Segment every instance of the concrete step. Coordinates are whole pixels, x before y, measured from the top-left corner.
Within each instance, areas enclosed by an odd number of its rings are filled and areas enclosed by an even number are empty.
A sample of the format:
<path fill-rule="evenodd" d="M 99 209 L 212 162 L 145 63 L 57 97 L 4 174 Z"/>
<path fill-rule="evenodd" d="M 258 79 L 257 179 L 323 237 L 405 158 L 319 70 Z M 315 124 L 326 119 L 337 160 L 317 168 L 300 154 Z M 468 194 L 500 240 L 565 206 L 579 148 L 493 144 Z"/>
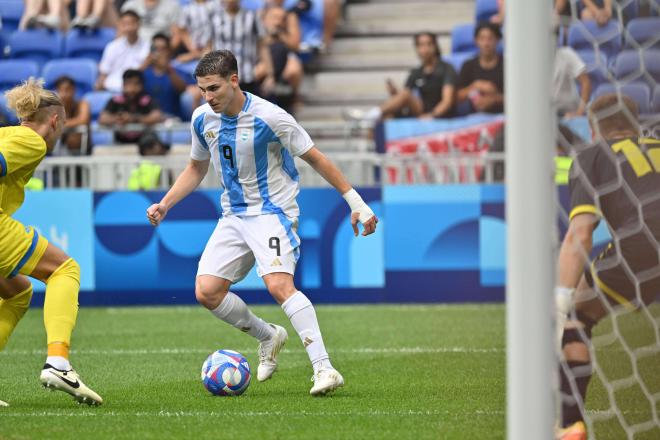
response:
<path fill-rule="evenodd" d="M 354 108 L 362 110 L 366 110 L 372 106 L 381 103 L 375 99 L 372 103 L 362 104 L 358 102 L 351 102 L 340 104 L 335 103 L 315 102 L 313 101 L 305 103 L 296 113 L 297 120 L 305 127 L 307 123 L 315 124 L 321 122 L 325 122 L 333 124 L 347 124 L 351 122 L 345 119 L 344 112 L 349 109 Z"/>
<path fill-rule="evenodd" d="M 352 99 L 357 102 L 370 102 L 382 100 L 387 98 L 387 91 L 384 83 L 389 77 L 398 85 L 403 85 L 408 74 L 407 69 L 400 70 L 391 70 L 367 72 L 323 72 L 313 75 L 306 76 L 301 89 L 301 93 L 306 101 L 324 100 L 337 103 L 348 102 Z"/>

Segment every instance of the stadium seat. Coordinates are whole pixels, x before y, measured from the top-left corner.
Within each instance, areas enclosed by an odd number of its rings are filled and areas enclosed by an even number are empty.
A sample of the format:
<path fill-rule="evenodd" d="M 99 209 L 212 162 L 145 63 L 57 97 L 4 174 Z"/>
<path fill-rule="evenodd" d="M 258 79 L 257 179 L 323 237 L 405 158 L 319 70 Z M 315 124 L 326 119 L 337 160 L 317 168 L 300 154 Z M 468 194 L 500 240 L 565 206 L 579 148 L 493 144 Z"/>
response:
<path fill-rule="evenodd" d="M 618 80 L 625 80 L 626 82 L 637 81 L 642 81 L 647 83 L 652 87 L 660 83 L 660 50 L 649 50 L 643 51 L 643 55 L 641 58 L 638 50 L 627 50 L 618 54 L 613 64 L 612 69 L 614 77 Z"/>
<path fill-rule="evenodd" d="M 58 58 L 62 55 L 63 37 L 60 32 L 41 29 L 33 30 L 16 31 L 9 37 L 10 58 L 17 59 L 30 59 L 40 63 L 44 63 L 51 59 Z"/>
<path fill-rule="evenodd" d="M 185 121 L 190 121 L 194 110 L 193 107 L 193 97 L 188 91 L 184 91 L 180 96 L 180 105 L 181 113 L 179 116 Z"/>
<path fill-rule="evenodd" d="M 649 113 L 651 97 L 650 87 L 644 83 L 630 83 L 622 85 L 608 84 L 602 84 L 598 87 L 593 95 L 594 99 L 603 95 L 611 93 L 620 93 L 631 98 L 637 103 L 640 114 L 644 114 Z"/>
<path fill-rule="evenodd" d="M 580 58 L 586 65 L 587 71 L 592 83 L 592 90 L 595 90 L 599 85 L 608 81 L 609 74 L 607 67 L 608 65 L 606 56 L 602 53 L 598 53 L 598 55 L 591 49 L 584 49 L 576 52 Z"/>
<path fill-rule="evenodd" d="M 649 48 L 660 49 L 660 33 L 658 32 L 660 29 L 660 18 L 654 17 L 644 17 L 631 20 L 626 27 L 625 40 L 625 48 L 632 49 L 636 49 L 642 47 L 645 49 Z"/>
<path fill-rule="evenodd" d="M 195 85 L 196 83 L 195 79 L 193 75 L 197 63 L 196 59 L 195 61 L 191 61 L 186 63 L 181 63 L 177 61 L 171 62 L 171 65 L 187 84 L 191 85 Z"/>
<path fill-rule="evenodd" d="M 497 0 L 476 0 L 475 9 L 475 22 L 478 23 L 484 21 L 488 21 L 494 15 L 498 13 L 498 9 Z"/>
<path fill-rule="evenodd" d="M 598 25 L 595 21 L 588 20 L 586 21 L 574 21 L 570 26 L 568 32 L 568 45 L 576 50 L 587 49 L 597 50 L 605 54 L 608 59 L 610 59 L 621 50 L 621 29 L 620 25 L 617 21 L 612 20 L 602 27 Z"/>
<path fill-rule="evenodd" d="M 102 56 L 105 46 L 115 38 L 115 29 L 111 28 L 102 28 L 92 31 L 77 29 L 72 29 L 67 34 L 64 43 L 64 56 L 70 58 L 89 58 L 99 62 Z"/>
<path fill-rule="evenodd" d="M 7 108 L 6 99 L 4 94 L 0 94 L 0 113 L 9 124 L 14 125 L 18 125 L 19 121 L 15 114 Z"/>
<path fill-rule="evenodd" d="M 43 68 L 42 75 L 45 81 L 45 86 L 52 89 L 56 80 L 62 76 L 68 76 L 72 78 L 76 84 L 77 97 L 81 97 L 86 93 L 92 91 L 97 78 L 98 72 L 97 63 L 91 59 L 77 58 L 64 58 L 52 60 L 46 63 Z"/>
<path fill-rule="evenodd" d="M 451 48 L 452 54 L 457 53 L 466 53 L 475 54 L 479 51 L 474 42 L 474 35 L 475 25 L 471 23 L 467 24 L 462 24 L 454 26 L 451 32 Z"/>
<path fill-rule="evenodd" d="M 472 53 L 466 52 L 461 52 L 457 53 L 453 53 L 448 55 L 443 56 L 443 60 L 453 66 L 457 74 L 459 73 L 464 63 L 468 60 L 473 58 L 477 55 Z"/>
<path fill-rule="evenodd" d="M 0 91 L 7 90 L 19 84 L 30 77 L 39 77 L 39 66 L 35 61 L 29 60 L 0 60 Z"/>
<path fill-rule="evenodd" d="M 114 95 L 112 92 L 106 91 L 93 91 L 85 94 L 83 98 L 89 103 L 92 120 L 96 121 L 108 102 Z"/>
<path fill-rule="evenodd" d="M 651 104 L 651 112 L 658 113 L 660 113 L 660 85 L 657 85 L 654 89 Z"/>
<path fill-rule="evenodd" d="M 246 9 L 255 10 L 259 10 L 263 8 L 264 6 L 264 0 L 241 0 L 241 8 Z"/>
<path fill-rule="evenodd" d="M 0 15 L 2 23 L 2 32 L 7 35 L 18 29 L 18 26 L 24 10 L 24 1 L 20 0 L 0 0 Z"/>

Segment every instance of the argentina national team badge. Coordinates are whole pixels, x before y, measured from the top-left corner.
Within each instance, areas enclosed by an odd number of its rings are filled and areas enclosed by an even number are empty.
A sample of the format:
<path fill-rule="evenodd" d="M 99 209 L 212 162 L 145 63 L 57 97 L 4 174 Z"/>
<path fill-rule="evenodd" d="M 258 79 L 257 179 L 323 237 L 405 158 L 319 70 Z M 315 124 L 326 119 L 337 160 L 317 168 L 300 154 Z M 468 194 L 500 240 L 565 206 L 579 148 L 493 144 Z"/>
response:
<path fill-rule="evenodd" d="M 249 131 L 247 130 L 243 130 L 240 135 L 240 140 L 244 142 L 245 142 L 248 140 L 249 136 Z"/>

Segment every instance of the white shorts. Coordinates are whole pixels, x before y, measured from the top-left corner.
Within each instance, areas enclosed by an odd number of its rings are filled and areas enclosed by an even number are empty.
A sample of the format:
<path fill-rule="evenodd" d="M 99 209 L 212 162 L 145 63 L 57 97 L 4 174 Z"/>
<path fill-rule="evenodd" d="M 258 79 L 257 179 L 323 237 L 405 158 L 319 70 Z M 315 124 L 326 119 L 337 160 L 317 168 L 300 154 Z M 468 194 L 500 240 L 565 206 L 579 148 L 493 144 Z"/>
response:
<path fill-rule="evenodd" d="M 266 214 L 254 216 L 226 216 L 220 219 L 205 248 L 199 262 L 197 275 L 212 275 L 223 278 L 235 283 L 241 280 L 249 273 L 256 260 L 257 266 L 257 272 L 260 277 L 267 274 L 277 272 L 285 272 L 293 275 L 300 253 L 300 240 L 296 232 L 298 223 L 297 218 L 290 218 L 283 214 Z"/>

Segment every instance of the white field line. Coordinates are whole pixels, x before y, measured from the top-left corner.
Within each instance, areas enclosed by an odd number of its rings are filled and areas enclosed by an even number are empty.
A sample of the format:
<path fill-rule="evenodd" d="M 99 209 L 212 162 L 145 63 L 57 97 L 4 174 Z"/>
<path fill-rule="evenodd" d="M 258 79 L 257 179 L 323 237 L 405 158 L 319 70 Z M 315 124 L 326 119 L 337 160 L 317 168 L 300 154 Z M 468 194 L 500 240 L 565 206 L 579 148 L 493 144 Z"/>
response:
<path fill-rule="evenodd" d="M 309 411 L 305 410 L 297 411 L 168 411 L 140 411 L 136 412 L 106 411 L 101 410 L 95 411 L 86 410 L 71 412 L 46 411 L 36 412 L 11 412 L 11 406 L 5 410 L 0 411 L 0 418 L 7 417 L 136 417 L 160 417 L 173 418 L 196 417 L 303 417 L 313 416 L 322 417 L 344 416 L 349 417 L 361 416 L 366 417 L 418 416 L 426 417 L 431 416 L 454 416 L 457 412 L 434 410 L 419 411 L 413 410 L 391 411 L 374 410 L 364 411 Z M 466 412 L 460 412 L 461 416 L 502 416 L 506 413 L 500 410 L 485 411 L 481 410 Z"/>
<path fill-rule="evenodd" d="M 504 348 L 439 347 L 407 347 L 385 348 L 361 347 L 363 348 L 341 349 L 333 349 L 330 353 L 355 354 L 437 354 L 450 353 L 469 354 L 504 353 Z M 208 354 L 214 350 L 210 349 L 198 348 L 158 348 L 156 349 L 77 349 L 71 350 L 71 354 L 92 355 L 166 355 L 189 354 Z M 0 352 L 0 356 L 23 355 L 43 355 L 44 350 L 40 349 L 28 350 L 15 349 Z M 294 353 L 306 353 L 301 349 L 284 349 L 283 352 Z M 236 350 L 242 353 L 251 353 L 255 348 L 244 348 Z"/>

